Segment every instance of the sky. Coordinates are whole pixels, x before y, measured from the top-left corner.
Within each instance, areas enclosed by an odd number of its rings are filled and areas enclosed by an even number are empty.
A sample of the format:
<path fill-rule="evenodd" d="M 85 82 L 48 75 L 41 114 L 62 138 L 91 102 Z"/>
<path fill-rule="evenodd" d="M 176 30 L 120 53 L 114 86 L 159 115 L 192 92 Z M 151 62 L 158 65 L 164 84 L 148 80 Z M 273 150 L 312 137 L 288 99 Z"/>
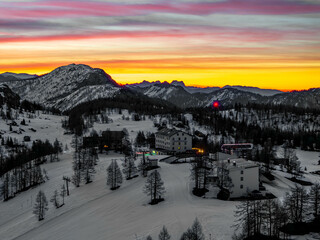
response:
<path fill-rule="evenodd" d="M 54 0 L 0 0 L 0 73 L 7 72 L 42 74 L 49 72 L 57 67 L 73 63 L 80 63 L 103 69 L 119 83 L 131 83 L 144 81 L 184 81 L 186 85 L 210 86 L 240 85 L 285 90 L 299 90 L 320 87 L 320 0 L 107 0 L 82 1 L 78 0 L 58 1 Z"/>

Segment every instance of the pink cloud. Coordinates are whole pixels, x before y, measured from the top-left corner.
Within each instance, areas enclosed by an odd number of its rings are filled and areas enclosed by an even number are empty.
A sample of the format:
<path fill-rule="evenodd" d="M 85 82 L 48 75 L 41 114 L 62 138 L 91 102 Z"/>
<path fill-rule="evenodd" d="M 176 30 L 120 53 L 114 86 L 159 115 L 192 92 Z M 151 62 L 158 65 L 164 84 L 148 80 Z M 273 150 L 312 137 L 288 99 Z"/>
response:
<path fill-rule="evenodd" d="M 203 15 L 213 13 L 255 14 L 277 15 L 284 14 L 293 14 L 316 13 L 320 13 L 320 5 L 304 4 L 300 4 L 293 2 L 285 2 L 278 0 L 263 1 L 249 0 L 229 0 L 229 1 L 213 3 L 179 3 L 143 4 L 116 4 L 100 2 L 78 2 L 73 1 L 69 2 L 58 1 L 30 2 L 27 3 L 23 2 L 7 4 L 0 8 L 0 14 L 6 17 L 12 18 L 17 17 L 29 17 L 38 18 L 72 16 L 116 16 L 139 15 L 157 12 L 162 13 L 178 13 Z"/>
<path fill-rule="evenodd" d="M 45 41 L 79 40 L 84 39 L 105 39 L 120 38 L 127 39 L 156 38 L 180 38 L 178 39 L 186 38 L 192 41 L 193 38 L 200 38 L 208 41 L 206 42 L 214 41 L 218 43 L 227 42 L 261 42 L 284 41 L 293 37 L 300 40 L 308 40 L 313 37 L 314 32 L 310 30 L 281 31 L 277 30 L 251 29 L 224 28 L 200 27 L 187 27 L 181 30 L 171 29 L 169 27 L 167 31 L 158 30 L 150 31 L 101 31 L 76 33 L 70 34 L 71 33 L 61 34 L 41 35 L 25 36 L 27 35 L 22 35 L 4 36 L 0 37 L 0 42 L 22 42 Z"/>

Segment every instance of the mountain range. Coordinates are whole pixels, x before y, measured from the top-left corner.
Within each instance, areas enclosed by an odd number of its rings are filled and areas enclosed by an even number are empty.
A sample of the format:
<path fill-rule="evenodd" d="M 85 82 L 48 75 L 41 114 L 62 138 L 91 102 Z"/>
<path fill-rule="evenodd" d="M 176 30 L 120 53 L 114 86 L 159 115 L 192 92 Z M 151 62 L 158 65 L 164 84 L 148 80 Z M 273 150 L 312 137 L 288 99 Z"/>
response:
<path fill-rule="evenodd" d="M 114 81 L 111 76 L 104 72 L 104 70 L 81 64 L 72 64 L 59 67 L 47 74 L 41 76 L 24 74 L 5 73 L 0 75 L 0 83 L 5 82 L 9 88 L 23 99 L 33 102 L 39 103 L 47 107 L 53 107 L 63 111 L 69 110 L 81 103 L 101 98 L 111 98 L 129 91 L 144 95 L 153 98 L 165 100 L 181 108 L 210 106 L 213 101 L 218 100 L 226 107 L 234 105 L 236 103 L 244 103 L 252 102 L 272 104 L 280 104 L 306 108 L 320 108 L 320 89 L 316 88 L 303 91 L 287 92 L 282 92 L 278 90 L 266 89 L 262 89 L 254 87 L 238 86 L 212 87 L 202 88 L 187 86 L 182 81 L 165 82 L 161 83 L 160 81 L 152 82 L 143 81 L 137 84 L 129 84 L 121 86 Z"/>

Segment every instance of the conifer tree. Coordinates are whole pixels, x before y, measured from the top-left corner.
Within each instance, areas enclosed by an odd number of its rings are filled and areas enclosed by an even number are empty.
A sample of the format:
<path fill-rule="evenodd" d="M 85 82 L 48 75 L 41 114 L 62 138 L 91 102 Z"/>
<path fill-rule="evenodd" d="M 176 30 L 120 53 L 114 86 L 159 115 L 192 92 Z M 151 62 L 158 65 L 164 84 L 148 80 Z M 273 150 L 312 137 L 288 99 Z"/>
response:
<path fill-rule="evenodd" d="M 309 194 L 310 196 L 310 202 L 313 213 L 313 214 L 315 217 L 316 218 L 320 216 L 320 183 L 318 182 L 311 187 Z"/>
<path fill-rule="evenodd" d="M 147 179 L 144 187 L 144 191 L 147 195 L 151 197 L 151 204 L 155 204 L 162 200 L 163 195 L 165 192 L 164 184 L 158 171 L 156 170 L 149 175 Z"/>
<path fill-rule="evenodd" d="M 170 240 L 171 238 L 170 234 L 168 232 L 166 227 L 164 225 L 162 229 L 160 232 L 159 236 L 159 240 Z"/>
<path fill-rule="evenodd" d="M 57 190 L 55 190 L 53 195 L 50 200 L 55 207 L 58 208 L 61 206 L 60 203 L 59 194 Z"/>
<path fill-rule="evenodd" d="M 129 180 L 136 176 L 138 171 L 136 166 L 135 165 L 134 159 L 131 157 L 127 157 L 129 158 L 125 158 L 123 165 L 124 169 L 123 167 L 123 172 L 125 175 L 127 180 Z"/>
<path fill-rule="evenodd" d="M 107 185 L 109 185 L 112 191 L 118 188 L 122 183 L 122 174 L 116 160 L 113 159 L 111 163 L 107 169 Z"/>
<path fill-rule="evenodd" d="M 35 203 L 33 212 L 37 217 L 39 221 L 43 220 L 45 217 L 45 213 L 48 209 L 48 203 L 45 195 L 43 191 L 40 190 L 37 195 L 36 199 L 36 203 Z"/>
<path fill-rule="evenodd" d="M 191 228 L 188 228 L 186 232 L 183 233 L 180 239 L 181 240 L 205 240 L 205 237 L 202 231 L 202 227 L 200 223 L 197 218 L 196 218 Z"/>

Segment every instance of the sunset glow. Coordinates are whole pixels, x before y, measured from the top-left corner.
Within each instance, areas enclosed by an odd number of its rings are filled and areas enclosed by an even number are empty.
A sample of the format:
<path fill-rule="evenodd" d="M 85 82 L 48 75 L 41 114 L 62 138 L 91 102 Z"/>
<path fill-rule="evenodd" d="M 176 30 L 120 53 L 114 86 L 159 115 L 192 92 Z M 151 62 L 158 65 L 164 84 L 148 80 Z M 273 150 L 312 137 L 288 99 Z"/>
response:
<path fill-rule="evenodd" d="M 320 2 L 316 0 L 189 0 L 140 0 L 134 1 L 124 0 L 68 1 L 46 0 L 1 0 L 0 5 L 0 73 L 7 72 L 42 74 L 52 71 L 54 68 L 72 63 L 81 63 L 104 69 L 120 84 L 147 81 L 184 81 L 186 85 L 209 86 L 240 85 L 286 90 L 299 90 L 320 87 Z"/>

